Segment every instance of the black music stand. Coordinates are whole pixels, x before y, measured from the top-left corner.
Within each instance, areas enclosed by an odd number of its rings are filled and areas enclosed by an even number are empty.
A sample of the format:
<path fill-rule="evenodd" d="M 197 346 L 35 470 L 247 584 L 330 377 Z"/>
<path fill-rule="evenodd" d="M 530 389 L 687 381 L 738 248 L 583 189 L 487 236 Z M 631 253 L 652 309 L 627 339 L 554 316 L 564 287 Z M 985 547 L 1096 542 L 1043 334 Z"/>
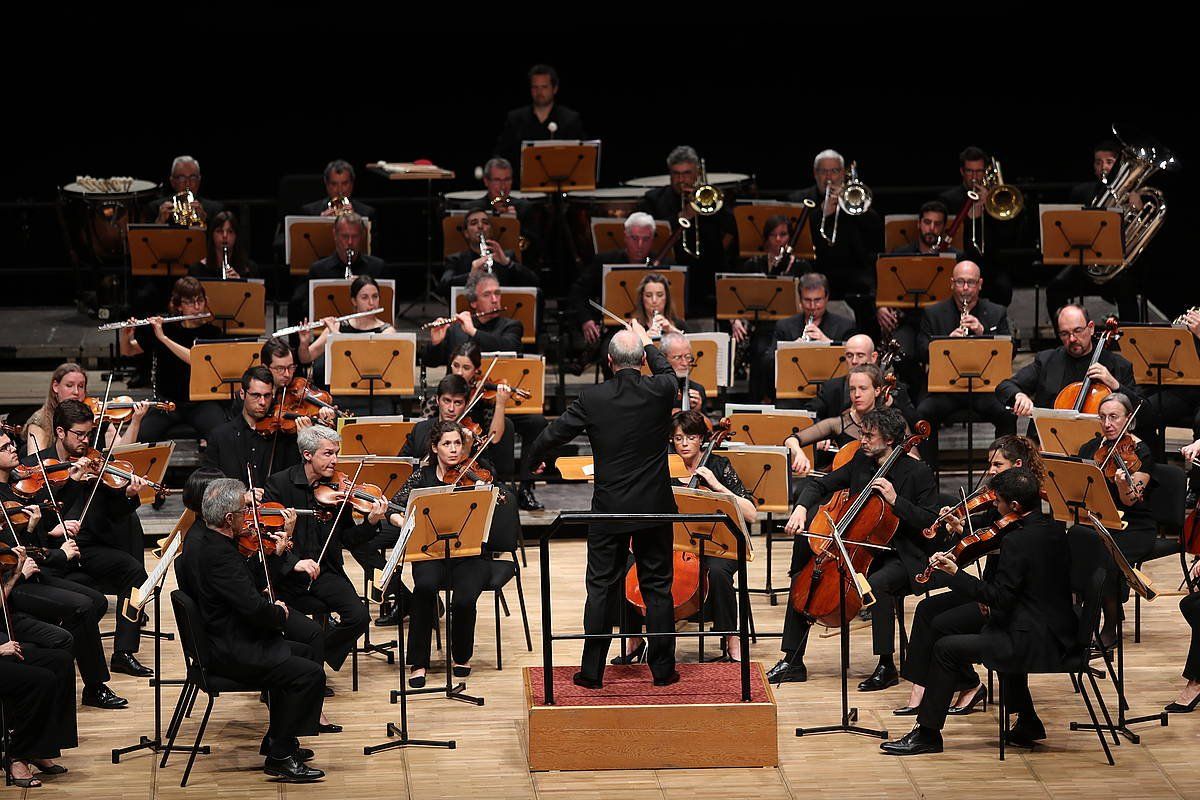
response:
<path fill-rule="evenodd" d="M 948 337 L 935 339 L 930 342 L 928 388 L 929 393 L 967 394 L 968 412 L 974 413 L 974 399 L 977 385 L 985 391 L 993 391 L 998 384 L 1012 375 L 1012 349 L 1010 337 Z M 974 443 L 972 422 L 968 416 L 967 426 L 968 444 L 968 486 L 974 486 L 973 470 Z"/>

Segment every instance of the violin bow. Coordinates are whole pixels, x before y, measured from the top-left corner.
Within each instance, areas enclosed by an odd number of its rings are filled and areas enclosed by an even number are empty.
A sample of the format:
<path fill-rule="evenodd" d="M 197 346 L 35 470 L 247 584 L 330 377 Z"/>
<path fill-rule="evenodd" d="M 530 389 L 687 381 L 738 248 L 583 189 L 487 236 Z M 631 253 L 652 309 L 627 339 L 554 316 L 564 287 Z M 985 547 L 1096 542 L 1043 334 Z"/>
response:
<path fill-rule="evenodd" d="M 115 442 L 119 439 L 121 426 L 119 423 L 117 429 L 114 439 L 114 446 L 107 448 L 104 452 L 104 460 L 96 476 L 95 483 L 89 496 L 78 518 L 81 525 L 89 510 L 92 503 L 107 472 L 115 447 Z"/>
<path fill-rule="evenodd" d="M 111 394 L 111 388 L 114 376 L 114 372 L 110 372 L 106 387 L 104 398 L 96 426 L 95 437 L 93 445 L 94 449 L 99 449 L 100 443 L 101 430 L 103 426 L 104 417 L 106 413 Z"/>
<path fill-rule="evenodd" d="M 258 511 L 257 499 L 255 494 L 252 473 L 252 466 L 247 464 L 247 473 L 251 511 L 251 518 L 258 544 L 258 551 L 259 559 L 263 567 L 268 597 L 272 604 L 276 603 L 276 598 L 270 574 L 270 570 L 267 563 Z"/>
<path fill-rule="evenodd" d="M 1152 580 L 1136 568 L 1132 566 L 1117 545 L 1111 533 L 1102 522 L 1092 511 L 1088 510 L 1087 514 L 1095 531 L 1097 532 L 1117 567 L 1121 571 L 1133 590 L 1148 601 L 1152 601 L 1159 593 L 1152 588 Z"/>
<path fill-rule="evenodd" d="M 471 411 L 482 397 L 487 379 L 498 362 L 498 359 L 494 359 L 478 382 L 477 388 L 459 418 L 460 419 L 467 417 Z"/>
<path fill-rule="evenodd" d="M 476 463 L 483 452 L 494 440 L 494 434 L 490 430 L 482 445 L 477 452 L 474 453 L 465 466 L 461 468 L 460 473 L 466 475 Z"/>
<path fill-rule="evenodd" d="M 316 562 L 319 566 L 331 543 L 332 537 L 349 502 L 353 488 L 357 483 L 357 479 L 363 467 L 370 458 L 363 458 L 359 463 L 351 482 L 351 489 L 346 492 L 345 496 L 339 505 L 338 511 L 331 523 L 330 528 L 318 558 Z M 308 588 L 311 589 L 313 581 L 310 579 Z"/>
<path fill-rule="evenodd" d="M 35 434 L 31 432 L 30 439 L 34 444 L 34 451 L 37 462 L 42 474 L 45 487 L 49 499 L 61 526 L 63 527 L 64 537 L 75 538 L 67 532 L 63 515 L 63 511 L 54 497 L 51 483 L 45 468 L 44 462 L 40 453 L 40 445 Z M 82 564 L 81 553 L 79 559 Z"/>

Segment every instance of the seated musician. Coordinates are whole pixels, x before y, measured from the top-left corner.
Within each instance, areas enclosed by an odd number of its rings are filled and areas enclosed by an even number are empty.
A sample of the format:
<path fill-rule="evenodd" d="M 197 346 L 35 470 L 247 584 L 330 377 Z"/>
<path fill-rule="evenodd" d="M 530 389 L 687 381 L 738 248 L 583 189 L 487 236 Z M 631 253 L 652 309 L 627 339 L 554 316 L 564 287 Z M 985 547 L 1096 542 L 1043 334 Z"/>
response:
<path fill-rule="evenodd" d="M 1122 148 L 1120 144 L 1113 140 L 1109 139 L 1096 143 L 1092 149 L 1092 163 L 1094 179 L 1083 183 L 1077 184 L 1070 189 L 1069 202 L 1087 207 L 1101 197 L 1106 188 L 1104 180 L 1118 165 Z"/>
<path fill-rule="evenodd" d="M 1104 350 L 1095 364 L 1090 364 L 1094 347 L 1095 325 L 1085 307 L 1067 304 L 1059 310 L 1056 319 L 1058 337 L 1062 343 L 1059 347 L 1038 352 L 1033 361 L 999 384 L 996 390 L 997 398 L 1019 417 L 1031 417 L 1034 408 L 1053 408 L 1056 396 L 1067 385 L 1089 378 L 1117 392 L 1140 399 L 1141 395 L 1134 386 L 1133 369 L 1129 361 L 1108 347 Z M 1032 425 L 1030 435 L 1035 435 Z"/>
<path fill-rule="evenodd" d="M 729 270 L 731 253 L 736 239 L 736 223 L 730 203 L 726 202 L 716 214 L 700 217 L 690 204 L 700 180 L 700 157 L 692 147 L 683 145 L 673 149 L 667 158 L 670 181 L 669 185 L 649 190 L 639 203 L 638 210 L 649 214 L 653 219 L 669 221 L 673 232 L 679 228 L 679 218 L 690 220 L 692 227 L 677 244 L 673 253 L 666 254 L 666 263 L 688 266 L 688 307 L 699 316 L 714 309 L 715 274 Z M 699 256 L 694 255 L 699 246 Z"/>
<path fill-rule="evenodd" d="M 713 452 L 704 466 L 700 465 L 705 440 L 711 431 L 703 415 L 696 410 L 676 412 L 672 419 L 672 444 L 675 453 L 681 457 L 690 475 L 700 477 L 697 488 L 732 497 L 739 508 L 747 525 L 757 521 L 757 511 L 752 494 L 743 484 L 727 458 Z M 734 581 L 737 571 L 737 559 L 706 558 L 708 588 L 706 617 L 716 630 L 737 630 L 737 603 Z M 640 663 L 645 657 L 645 639 L 634 638 L 626 641 L 630 649 L 627 655 L 614 657 L 610 662 L 615 665 Z M 643 624 L 642 616 L 636 607 L 626 601 L 624 633 L 640 631 Z M 725 637 L 725 661 L 741 661 L 740 638 L 732 635 Z M 673 485 L 688 486 L 689 480 L 680 478 Z"/>
<path fill-rule="evenodd" d="M 24 452 L 31 453 L 46 446 L 54 438 L 53 427 L 54 413 L 61 401 L 69 399 L 83 402 L 87 395 L 88 376 L 82 366 L 69 362 L 61 365 L 52 374 L 47 398 L 40 408 L 31 415 L 24 426 L 25 445 Z M 137 402 L 127 424 L 118 431 L 116 426 L 106 424 L 102 435 L 105 445 L 137 443 L 142 421 L 150 408 L 149 401 Z"/>
<path fill-rule="evenodd" d="M 796 536 L 790 574 L 797 575 L 813 555 L 806 538 L 799 534 L 807 529 L 807 522 L 816 512 L 809 509 L 836 491 L 848 489 L 852 497 L 864 491 L 876 491 L 899 520 L 899 528 L 889 543 L 896 551 L 874 554 L 867 576 L 877 601 L 871 608 L 873 650 L 880 660 L 872 675 L 859 684 L 858 691 L 877 691 L 897 684 L 899 679 L 893 660 L 897 598 L 913 591 L 913 578 L 924 569 L 936 543 L 925 539 L 921 532 L 933 522 L 938 490 L 931 471 L 926 463 L 910 457 L 899 457 L 886 477 L 871 481 L 879 468 L 904 440 L 906 424 L 903 415 L 895 409 L 882 408 L 866 412 L 860 420 L 860 448 L 849 463 L 827 475 L 811 479 L 800 493 L 796 507 L 785 526 L 785 531 Z M 768 673 L 768 679 L 774 682 L 807 680 L 807 670 L 802 661 L 811 622 L 795 611 L 789 602 L 785 617 L 784 637 L 781 646 L 785 656 Z"/>
<path fill-rule="evenodd" d="M 281 599 L 273 601 L 264 596 L 247 571 L 246 560 L 239 552 L 235 541 L 247 525 L 246 485 L 238 480 L 223 478 L 213 481 L 204 492 L 202 507 L 205 528 L 189 536 L 185 555 L 192 566 L 183 568 L 196 576 L 190 594 L 197 607 L 207 636 L 213 673 L 263 688 L 267 691 L 270 722 L 259 751 L 265 755 L 264 772 L 287 782 L 308 782 L 324 777 L 324 773 L 303 763 L 313 754 L 299 747 L 298 736 L 317 735 L 326 680 L 321 665 L 294 653 L 283 633 L 289 615 L 300 612 Z"/>
<path fill-rule="evenodd" d="M 485 555 L 451 559 L 449 577 L 441 560 L 413 562 L 413 583 L 407 653 L 410 670 L 409 685 L 414 688 L 423 688 L 430 659 L 430 639 L 435 619 L 438 590 L 449 582 L 451 590 L 451 609 L 453 630 L 449 634 L 454 676 L 463 678 L 470 674 L 474 640 L 477 601 L 491 573 Z M 468 461 L 471 456 L 464 429 L 456 421 L 440 420 L 434 423 L 427 438 L 428 449 L 422 463 L 390 501 L 394 504 L 406 508 L 411 490 L 444 485 L 447 471 Z M 404 525 L 404 514 L 392 513 L 388 520 L 399 529 Z M 485 470 L 490 465 L 477 462 Z"/>
<path fill-rule="evenodd" d="M 5 769 L 14 784 L 22 789 L 43 786 L 37 774 L 57 776 L 68 771 L 56 762 L 63 750 L 78 747 L 76 719 L 74 671 L 69 650 L 40 647 L 24 639 L 18 631 L 9 631 L 4 621 L 0 618 L 0 699 L 4 705 L 6 724 L 12 732 L 6 731 Z M 16 560 L 10 569 L 7 564 L 0 589 L 4 594 L 6 606 L 28 558 L 21 547 L 15 550 L 0 544 L 0 558 Z"/>
<path fill-rule="evenodd" d="M 139 493 L 145 482 L 135 475 L 124 488 L 113 488 L 104 483 L 95 488 L 86 468 L 99 468 L 90 453 L 95 423 L 91 410 L 76 400 L 63 400 L 55 412 L 55 441 L 39 452 L 42 464 L 49 459 L 75 463 L 65 483 L 52 489 L 54 499 L 61 504 L 61 512 L 51 511 L 42 518 L 43 536 L 39 544 L 58 548 L 58 538 L 70 536 L 76 546 L 68 549 L 65 540 L 61 549 L 65 557 L 57 557 L 43 565 L 45 574 L 118 596 L 116 609 L 123 609 L 132 587 L 141 585 L 146 578 L 143 561 L 130 554 L 128 528 L 122 524 L 140 505 Z M 150 676 L 151 670 L 140 664 L 134 654 L 140 649 L 140 625 L 117 612 L 116 630 L 110 667 L 113 671 L 140 677 Z M 24 457 L 22 464 L 34 466 L 39 464 L 37 454 Z M 49 499 L 47 489 L 43 488 L 35 499 Z"/>
<path fill-rule="evenodd" d="M 487 191 L 481 204 L 495 215 L 514 214 L 520 224 L 522 237 L 527 241 L 524 253 L 527 263 L 532 253 L 535 259 L 540 251 L 540 231 L 534 204 L 526 199 L 512 196 L 514 170 L 511 162 L 505 158 L 496 156 L 488 160 L 482 169 L 482 181 Z"/>
<path fill-rule="evenodd" d="M 241 379 L 242 406 L 240 415 L 213 429 L 203 456 L 204 465 L 217 468 L 225 477 L 238 478 L 245 475 L 247 467 L 251 467 L 254 481 L 261 486 L 269 476 L 299 463 L 299 457 L 295 447 L 296 433 L 289 434 L 269 429 L 262 421 L 270 418 L 276 392 L 273 373 L 266 366 L 256 366 L 246 370 Z M 297 431 L 313 424 L 309 417 L 300 417 L 295 420 Z"/>
<path fill-rule="evenodd" d="M 750 383 L 749 394 L 752 402 L 769 402 L 773 371 L 765 371 L 762 362 L 771 349 L 776 325 L 774 320 L 755 321 L 747 318 L 731 320 L 730 331 L 737 346 L 738 368 L 746 367 Z M 779 255 L 787 245 L 791 235 L 788 217 L 784 215 L 769 216 L 763 226 L 763 253 L 752 257 L 743 262 L 741 272 L 749 274 L 788 275 L 798 274 L 805 264 L 790 254 L 785 256 L 786 263 L 780 263 Z"/>
<path fill-rule="evenodd" d="M 339 214 L 333 224 L 334 253 L 311 263 L 308 274 L 308 279 L 344 279 L 349 268 L 350 276 L 368 275 L 374 278 L 388 277 L 385 261 L 364 251 L 368 244 L 366 218 L 354 212 Z M 296 291 L 300 294 L 299 308 L 307 308 L 308 288 L 306 282 L 301 282 Z"/>
<path fill-rule="evenodd" d="M 938 246 L 947 228 L 948 210 L 945 204 L 939 200 L 925 202 L 920 208 L 918 214 L 916 239 L 891 251 L 888 255 L 930 255 L 949 254 L 958 257 L 958 250 L 951 245 Z"/>
<path fill-rule="evenodd" d="M 1007 309 L 979 296 L 984 282 L 978 265 L 965 259 L 957 263 L 952 271 L 951 296 L 924 309 L 917 341 L 917 359 L 928 365 L 931 340 L 938 337 L 1010 336 Z M 928 393 L 917 406 L 917 417 L 931 421 L 935 433 L 924 443 L 936 450 L 937 442 L 936 432 L 940 421 L 954 412 L 970 408 L 995 426 L 998 436 L 1015 433 L 1016 421 L 1012 412 L 1006 410 L 995 394 L 984 389 L 971 399 L 967 394 Z"/>
<path fill-rule="evenodd" d="M 504 433 L 492 446 L 492 460 L 497 466 L 502 477 L 508 476 L 505 471 L 504 454 L 513 452 L 513 434 L 521 437 L 523 452 L 528 453 L 529 447 L 548 423 L 543 414 L 507 414 L 507 409 L 512 403 L 511 393 L 504 392 L 502 402 L 500 393 L 492 400 L 483 399 L 472 412 L 485 430 L 493 429 L 496 415 L 504 419 Z M 483 375 L 481 353 L 477 344 L 467 341 L 455 351 L 449 366 L 450 373 L 460 376 L 467 382 L 469 391 L 474 394 Z M 531 511 L 544 509 L 534 493 L 534 482 L 531 470 L 538 465 L 529 465 L 527 458 L 523 458 L 519 470 L 518 504 L 520 509 Z M 508 386 L 506 382 L 488 381 L 495 384 L 498 392 L 500 383 Z"/>
<path fill-rule="evenodd" d="M 149 317 L 150 332 L 135 333 L 135 327 L 121 328 L 120 349 L 122 357 L 150 353 L 153 360 L 153 388 L 156 399 L 175 402 L 175 411 L 169 412 L 158 409 L 149 410 L 142 423 L 138 441 L 155 442 L 163 440 L 172 427 L 181 423 L 190 424 L 200 439 L 205 439 L 213 429 L 225 421 L 225 414 L 220 401 L 191 401 L 189 385 L 192 347 L 200 340 L 219 340 L 226 337 L 221 329 L 209 321 L 198 319 L 164 323 L 161 316 Z M 181 277 L 175 282 L 168 306 L 170 316 L 208 314 L 207 298 L 203 287 L 195 277 Z"/>
<path fill-rule="evenodd" d="M 330 316 L 323 319 L 324 326 L 318 336 L 302 346 L 300 352 L 301 362 L 305 364 L 313 363 L 325 355 L 327 341 L 330 333 L 357 334 L 395 333 L 395 327 L 375 315 L 344 320 L 339 322 L 336 317 Z M 369 275 L 364 274 L 356 277 L 350 285 L 351 308 L 349 313 L 360 313 L 370 311 L 382 312 L 380 303 L 381 295 L 379 284 L 376 279 Z M 319 373 L 323 373 L 323 369 L 315 369 Z"/>
<path fill-rule="evenodd" d="M 384 517 L 386 503 L 376 502 L 362 523 L 356 524 L 349 509 L 340 504 L 332 508 L 328 520 L 306 515 L 296 523 L 292 549 L 276 559 L 273 568 L 276 594 L 292 607 L 304 613 L 333 613 L 337 622 L 331 618 L 324 640 L 325 663 L 338 671 L 369 624 L 368 612 L 345 572 L 341 550 L 366 543 L 379 534 L 379 523 Z M 314 496 L 314 488 L 333 479 L 342 438 L 335 430 L 321 425 L 313 425 L 299 431 L 296 440 L 302 463 L 268 477 L 263 495 L 264 501 L 274 501 L 293 509 L 324 510 Z"/>
<path fill-rule="evenodd" d="M 1041 513 L 1038 481 L 1029 469 L 1018 467 L 997 475 L 990 483 L 997 495 L 997 511 L 1002 515 L 1016 514 L 1021 518 L 1008 525 L 993 573 L 979 580 L 944 553 L 934 553 L 929 562 L 944 574 L 952 591 L 969 599 L 955 625 L 934 632 L 935 641 L 918 653 L 910 650 L 909 660 L 919 660 L 905 672 L 920 673 L 925 689 L 918 706 L 917 725 L 905 737 L 879 745 L 888 755 L 913 755 L 943 751 L 941 732 L 951 703 L 971 665 L 980 661 L 1002 672 L 1008 711 L 1019 714 L 1012 731 L 1018 743 L 1029 743 L 1045 735 L 1028 690 L 1026 672 L 1058 669 L 1078 629 L 1068 576 L 1070 556 L 1062 525 Z M 979 614 L 981 604 L 988 612 Z"/>
<path fill-rule="evenodd" d="M 778 405 L 782 408 L 796 407 L 814 412 L 818 419 L 838 416 L 851 407 L 848 374 L 838 376 L 822 383 L 820 389 L 814 398 L 799 401 L 781 400 Z M 845 339 L 844 354 L 848 369 L 863 365 L 873 365 L 879 368 L 886 386 L 887 381 L 886 370 L 872 339 L 864 334 L 857 334 Z M 910 392 L 904 382 L 898 380 L 885 397 L 883 405 L 899 409 L 911 427 L 920 419 L 913 405 Z"/>
<path fill-rule="evenodd" d="M 468 278 L 464 292 L 471 310 L 453 315 L 451 324 L 433 326 L 430 330 L 430 343 L 421 349 L 421 362 L 427 366 L 440 366 L 448 364 L 451 355 L 465 341 L 474 341 L 482 352 L 522 352 L 523 325 L 520 321 L 504 316 L 501 285 L 495 276 L 487 273 L 475 273 Z"/>
<path fill-rule="evenodd" d="M 232 211 L 225 210 L 212 215 L 206 230 L 206 255 L 198 262 L 188 267 L 188 274 L 199 279 L 242 279 L 259 277 L 259 268 L 249 257 L 244 242 L 240 241 L 237 219 Z"/>
<path fill-rule="evenodd" d="M 301 213 L 308 216 L 342 216 L 350 210 L 361 218 L 376 220 L 375 208 L 353 197 L 356 177 L 354 168 L 347 160 L 335 159 L 327 164 L 323 172 L 323 180 L 326 197 L 302 205 Z M 345 208 L 348 200 L 349 209 Z"/>
<path fill-rule="evenodd" d="M 769 396 L 773 396 L 772 386 L 775 369 L 775 353 L 782 342 L 808 341 L 817 342 L 845 341 L 854 335 L 856 327 L 854 320 L 828 311 L 827 306 L 830 296 L 830 283 L 824 274 L 809 271 L 801 276 L 797 285 L 798 301 L 801 311 L 775 324 L 772 343 L 758 361 L 758 378 L 754 382 L 759 391 L 765 390 Z M 762 396 L 752 387 L 751 392 L 752 399 Z"/>
<path fill-rule="evenodd" d="M 1011 221 L 999 221 L 986 214 L 985 206 L 989 191 L 984 183 L 990 159 L 986 151 L 974 146 L 967 146 L 959 155 L 961 183 L 941 193 L 938 197 L 950 212 L 957 214 L 966 204 L 968 190 L 976 191 L 980 199 L 970 204 L 966 217 L 961 224 L 963 231 L 963 255 L 979 263 L 988 274 L 988 298 L 1006 307 L 1011 304 L 1013 284 L 1010 269 L 1004 261 L 996 257 L 995 251 L 1014 246 L 1018 232 L 1018 225 Z"/>
<path fill-rule="evenodd" d="M 200 166 L 197 160 L 188 155 L 180 155 L 173 160 L 169 180 L 171 193 L 153 200 L 141 209 L 143 222 L 159 224 L 171 224 L 174 207 L 173 197 L 177 194 L 191 191 L 194 198 L 192 207 L 203 223 L 224 209 L 224 205 L 218 201 L 200 197 L 201 175 Z"/>
<path fill-rule="evenodd" d="M 1114 392 L 1101 402 L 1098 413 L 1103 438 L 1090 440 L 1080 447 L 1077 456 L 1101 463 L 1106 455 L 1097 451 L 1103 446 L 1106 453 L 1119 442 L 1122 446 L 1127 444 L 1140 465 L 1129 464 L 1129 473 L 1117 466 L 1112 478 L 1105 478 L 1117 508 L 1121 513 L 1126 527 L 1114 536 L 1120 550 L 1131 565 L 1139 564 L 1152 554 L 1157 536 L 1158 527 L 1150 508 L 1153 493 L 1150 476 L 1154 463 L 1153 454 L 1148 444 L 1129 432 L 1117 440 L 1134 409 L 1133 401 L 1122 392 Z M 1128 586 L 1124 584 L 1121 573 L 1104 553 L 1103 565 L 1109 569 L 1102 600 L 1104 620 L 1100 633 L 1100 643 L 1107 647 L 1115 644 L 1123 615 L 1120 603 L 1128 597 Z M 1072 528 L 1070 535 L 1094 535 L 1090 530 L 1080 531 Z M 1090 573 L 1091 566 L 1084 568 L 1084 574 Z M 1115 464 L 1116 454 L 1109 460 Z"/>
<path fill-rule="evenodd" d="M 673 411 L 680 411 L 683 407 L 682 389 L 687 386 L 688 398 L 687 409 L 698 411 L 702 414 L 707 411 L 707 395 L 703 385 L 691 379 L 690 375 L 695 363 L 690 340 L 680 333 L 666 333 L 661 338 L 659 345 L 660 349 L 670 363 L 679 383 L 679 389 Z"/>
<path fill-rule="evenodd" d="M 528 75 L 530 90 L 531 104 L 513 109 L 507 112 L 504 124 L 494 147 L 494 154 L 503 157 L 513 163 L 520 163 L 521 149 L 523 141 L 552 139 L 579 140 L 586 138 L 580 114 L 556 101 L 559 84 L 558 74 L 552 66 L 545 64 L 537 64 L 530 68 Z"/>
<path fill-rule="evenodd" d="M 479 411 L 479 421 L 467 423 L 464 414 L 472 393 L 465 379 L 456 374 L 449 374 L 439 382 L 436 389 L 436 414 L 419 421 L 408 434 L 401 451 L 401 456 L 419 458 L 429 451 L 429 439 L 438 422 L 456 422 L 460 424 L 479 424 L 478 440 L 485 439 L 490 435 L 493 443 L 489 448 L 489 456 L 502 475 L 506 469 L 511 473 L 515 463 L 513 453 L 513 437 L 507 430 L 509 426 L 504 413 L 509 401 L 510 391 L 506 384 L 498 384 L 495 408 L 485 407 Z M 475 436 L 474 432 L 468 432 L 468 436 Z M 473 408 L 471 414 L 477 413 Z"/>
<path fill-rule="evenodd" d="M 934 642 L 943 635 L 978 630 L 986 620 L 981 609 L 971 596 L 952 590 L 927 597 L 916 606 L 909 637 L 908 654 L 900 670 L 902 677 L 912 683 L 908 702 L 904 707 L 893 710 L 893 716 L 916 716 L 924 693 Z M 1024 467 L 1034 476 L 1040 489 L 1044 483 L 1045 469 L 1037 444 L 1026 437 L 1007 435 L 995 440 L 989 447 L 987 481 L 1010 469 Z M 968 715 L 987 695 L 986 688 L 972 669 L 964 667 L 948 715 Z M 1044 730 L 1039 732 L 1033 718 L 1027 714 L 1022 717 L 1022 725 L 1010 731 L 1008 742 L 1024 746 L 1044 737 Z M 993 502 L 971 514 L 971 531 L 982 531 L 1002 519 Z M 955 541 L 969 530 L 962 519 L 950 516 L 944 523 L 945 530 Z M 998 559 L 992 550 L 982 573 L 985 580 L 994 580 Z M 944 505 L 939 512 L 939 519 L 947 517 L 952 507 Z M 965 568 L 968 564 L 960 561 L 959 568 Z"/>
<path fill-rule="evenodd" d="M 492 215 L 488 209 L 476 208 L 467 212 L 462 223 L 466 248 L 447 257 L 439 284 L 439 292 L 449 297 L 451 287 L 464 285 L 471 275 L 479 273 L 493 274 L 502 286 L 538 286 L 538 278 L 534 272 L 520 263 L 518 254 L 511 250 L 504 250 L 498 241 L 492 238 Z M 488 266 L 488 256 L 481 253 L 481 236 L 486 242 L 493 265 Z"/>
<path fill-rule="evenodd" d="M 1189 647 L 1184 669 L 1182 674 L 1187 682 L 1180 692 L 1176 700 L 1165 706 L 1164 710 L 1170 713 L 1191 713 L 1200 701 L 1200 592 L 1192 591 L 1180 600 L 1180 609 L 1191 630 Z M 1190 577 L 1193 582 L 1200 580 L 1200 560 L 1194 560 L 1190 570 Z"/>
<path fill-rule="evenodd" d="M 13 547 L 30 546 L 42 549 L 38 559 L 30 558 L 26 560 L 20 574 L 21 578 L 10 596 L 11 610 L 19 615 L 16 620 L 18 638 L 44 648 L 69 649 L 76 660 L 83 685 L 82 705 L 105 709 L 125 708 L 129 703 L 106 686 L 111 675 L 105 662 L 99 624 L 108 609 L 108 601 L 103 593 L 57 576 L 63 572 L 71 559 L 78 557 L 78 548 L 73 539 L 65 540 L 58 548 L 41 548 L 44 543 L 49 543 L 46 531 L 58 516 L 48 510 L 47 527 L 42 526 L 43 514 L 40 506 L 18 496 L 9 484 L 13 471 L 20 463 L 15 441 L 7 434 L 0 431 L 0 501 L 27 504 L 28 520 L 23 527 L 6 512 L 0 521 L 0 543 Z"/>
<path fill-rule="evenodd" d="M 815 252 L 814 268 L 831 279 L 831 298 L 845 301 L 854 311 L 858 327 L 865 329 L 875 317 L 874 292 L 875 257 L 883 248 L 883 223 L 877 212 L 871 209 L 856 217 L 839 211 L 838 200 L 845 184 L 847 172 L 843 155 L 828 148 L 817 154 L 813 163 L 814 184 L 788 195 L 789 202 L 800 202 L 806 199 L 816 203 L 816 208 L 807 217 Z"/>

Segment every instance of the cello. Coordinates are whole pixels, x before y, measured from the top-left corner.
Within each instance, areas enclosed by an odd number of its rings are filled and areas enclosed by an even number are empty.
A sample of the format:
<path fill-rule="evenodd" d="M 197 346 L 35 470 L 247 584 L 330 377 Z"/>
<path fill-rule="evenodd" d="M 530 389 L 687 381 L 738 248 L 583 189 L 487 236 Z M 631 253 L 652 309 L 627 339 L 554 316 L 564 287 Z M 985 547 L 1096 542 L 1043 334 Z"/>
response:
<path fill-rule="evenodd" d="M 873 604 L 874 597 L 863 573 L 869 568 L 872 559 L 871 546 L 852 546 L 853 553 L 848 552 L 846 544 L 887 545 L 898 529 L 899 521 L 892 509 L 880 496 L 868 489 L 851 498 L 849 490 L 840 490 L 822 506 L 810 524 L 808 532 L 826 537 L 812 541 L 813 558 L 793 577 L 790 593 L 790 601 L 795 611 L 828 627 L 840 627 L 844 620 L 852 619 L 862 607 Z M 895 446 L 868 483 L 887 476 L 890 469 L 914 447 L 931 434 L 929 422 L 922 420 L 916 424 L 916 433 Z M 852 592 L 843 582 L 839 559 L 845 566 L 845 583 L 854 587 Z"/>
<path fill-rule="evenodd" d="M 1053 409 L 1071 409 L 1078 413 L 1097 414 L 1100 404 L 1112 392 L 1108 387 L 1086 376 L 1082 381 L 1073 382 L 1063 387 L 1054 400 Z M 1101 334 L 1093 349 L 1089 368 L 1098 363 L 1106 345 L 1120 338 L 1119 323 L 1115 317 L 1109 317 L 1105 323 L 1105 329 Z"/>

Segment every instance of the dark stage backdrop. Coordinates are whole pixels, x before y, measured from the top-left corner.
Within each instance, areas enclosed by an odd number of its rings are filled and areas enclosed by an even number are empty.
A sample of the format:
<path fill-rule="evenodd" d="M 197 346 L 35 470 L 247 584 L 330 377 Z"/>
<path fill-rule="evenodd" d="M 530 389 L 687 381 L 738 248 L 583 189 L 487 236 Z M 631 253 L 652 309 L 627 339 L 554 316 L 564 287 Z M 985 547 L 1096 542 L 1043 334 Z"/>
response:
<path fill-rule="evenodd" d="M 261 26 L 219 34 L 203 25 L 165 28 L 139 40 L 141 49 L 126 59 L 72 57 L 59 45 L 54 68 L 16 87 L 21 109 L 8 122 L 22 133 L 1 191 L 0 243 L 13 265 L 61 265 L 67 256 L 50 207 L 21 212 L 18 201 L 54 201 L 57 187 L 84 173 L 164 180 L 173 156 L 187 152 L 202 161 L 205 195 L 220 199 L 275 198 L 282 174 L 318 172 L 330 158 L 346 158 L 360 170 L 367 161 L 427 158 L 459 173 L 449 190 L 475 187 L 472 170 L 489 156 L 506 109 L 529 102 L 525 70 L 536 61 L 552 62 L 561 74 L 560 102 L 581 112 L 589 136 L 603 139 L 602 184 L 665 171 L 664 156 L 675 144 L 692 144 L 707 158 L 709 170 L 753 173 L 764 191 L 811 184 L 811 159 L 818 150 L 832 146 L 856 161 L 868 186 L 942 186 L 957 182 L 957 152 L 966 144 L 978 144 L 1001 157 L 1007 181 L 1079 182 L 1091 178 L 1090 145 L 1118 121 L 1130 137 L 1152 135 L 1178 153 L 1184 169 L 1153 181 L 1170 196 L 1170 218 L 1148 257 L 1184 280 L 1163 294 L 1168 310 L 1200 298 L 1191 267 L 1190 234 L 1196 227 L 1195 175 L 1200 175 L 1192 111 L 1179 102 L 1170 83 L 1141 77 L 1149 70 L 1182 77 L 1184 50 L 1167 48 L 1138 67 L 1135 52 L 1108 61 L 1083 28 L 1068 43 L 1071 60 L 1049 38 L 1019 30 L 1022 19 L 1007 19 L 1003 34 L 995 23 L 966 20 L 941 30 L 894 19 L 818 20 L 789 42 L 715 28 L 652 29 L 631 38 L 632 25 L 592 32 L 571 29 L 572 48 L 527 44 L 567 35 L 556 31 L 491 32 L 463 21 L 435 25 L 441 45 L 421 46 L 422 30 L 393 19 L 362 35 L 339 33 L 332 13 L 330 25 L 309 30 Z M 424 253 L 421 222 L 392 218 L 387 233 L 393 257 Z M 363 197 L 415 196 L 421 189 L 364 175 L 356 192 Z M 255 225 L 255 253 L 269 255 L 270 217 Z M 881 190 L 880 212 L 910 212 L 914 209 L 889 207 Z M 773 37 L 787 26 L 772 23 Z"/>

